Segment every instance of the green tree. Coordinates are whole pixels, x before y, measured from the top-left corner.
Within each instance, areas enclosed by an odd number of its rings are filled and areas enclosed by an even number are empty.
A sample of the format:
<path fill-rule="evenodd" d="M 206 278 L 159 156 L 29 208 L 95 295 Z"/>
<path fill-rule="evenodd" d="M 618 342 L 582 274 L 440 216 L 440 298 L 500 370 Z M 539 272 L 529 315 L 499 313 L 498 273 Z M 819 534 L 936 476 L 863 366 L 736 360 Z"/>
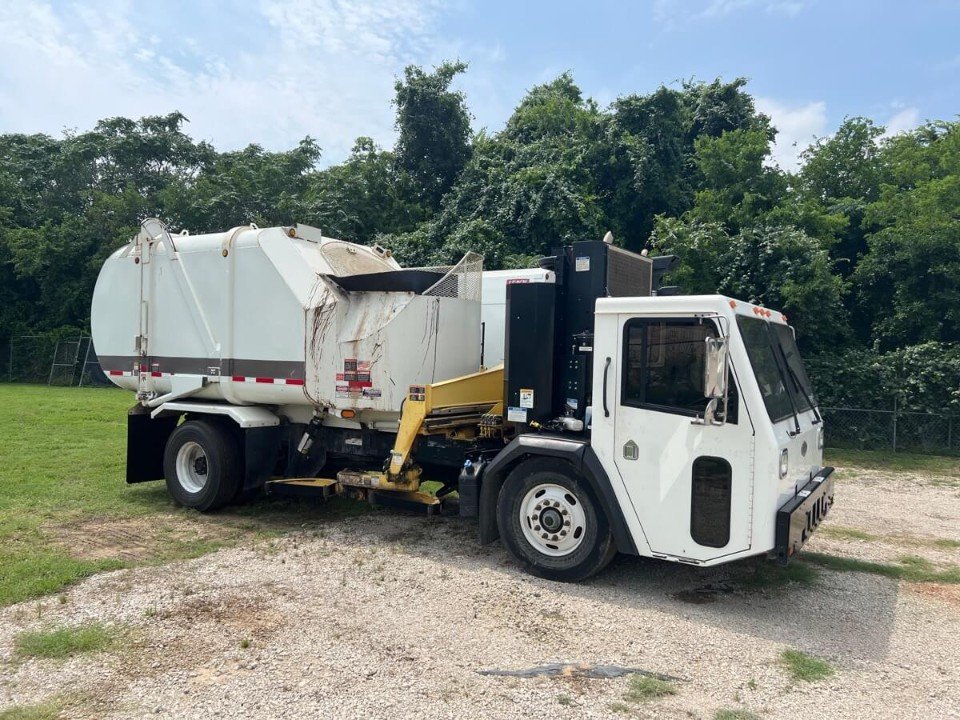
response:
<path fill-rule="evenodd" d="M 395 151 L 398 167 L 412 178 L 420 192 L 423 204 L 434 210 L 438 209 L 443 195 L 451 188 L 470 156 L 470 117 L 463 92 L 450 90 L 450 86 L 456 76 L 467 69 L 467 64 L 458 61 L 441 63 L 431 74 L 412 64 L 405 69 L 404 78 L 395 82 L 396 127 L 399 133 Z"/>
<path fill-rule="evenodd" d="M 317 173 L 312 177 L 306 196 L 308 214 L 304 219 L 320 227 L 328 235 L 363 243 L 371 243 L 379 233 L 412 231 L 430 212 L 416 201 L 417 191 L 409 174 L 398 168 L 394 153 L 380 149 L 369 137 L 359 137 L 349 158 L 344 162 Z"/>
<path fill-rule="evenodd" d="M 817 240 L 794 228 L 774 226 L 755 226 L 731 235 L 722 224 L 660 218 L 651 240 L 657 250 L 678 256 L 680 263 L 670 278 L 689 293 L 719 293 L 784 312 L 796 329 L 801 347 L 808 351 L 826 350 L 846 341 L 848 331 L 842 299 L 845 289 L 842 279 L 833 273 L 828 253 Z"/>
<path fill-rule="evenodd" d="M 883 129 L 874 125 L 870 119 L 855 117 L 846 119 L 833 136 L 819 139 L 801 154 L 803 165 L 798 175 L 798 201 L 802 203 L 816 203 L 826 215 L 833 217 L 832 228 L 821 236 L 836 238 L 831 244 L 831 255 L 838 263 L 838 270 L 845 278 L 851 274 L 867 248 L 866 238 L 867 230 L 863 223 L 866 206 L 878 199 L 880 188 L 880 139 Z"/>
<path fill-rule="evenodd" d="M 320 157 L 321 149 L 309 136 L 295 148 L 284 152 L 268 152 L 258 145 L 250 145 L 243 150 L 219 154 L 194 177 L 184 178 L 170 184 L 160 195 L 164 215 L 173 227 L 199 231 L 217 231 L 253 222 L 259 225 L 290 224 L 307 215 L 308 209 L 305 199 L 310 182 L 310 175 Z"/>
<path fill-rule="evenodd" d="M 864 223 L 875 230 L 867 237 L 868 249 L 852 276 L 866 339 L 878 341 L 885 348 L 929 341 L 960 342 L 960 206 L 960 122 L 938 122 L 889 139 L 881 153 L 882 170 L 879 198 L 865 209 Z"/>
<path fill-rule="evenodd" d="M 500 268 L 522 256 L 548 253 L 551 247 L 574 240 L 603 237 L 604 230 L 603 213 L 596 196 L 594 180 L 600 141 L 603 136 L 604 118 L 594 102 L 585 100 L 570 76 L 565 74 L 550 83 L 533 88 L 517 107 L 503 131 L 493 136 L 481 134 L 474 143 L 473 156 L 444 202 L 442 213 L 424 227 L 405 236 L 384 239 L 397 249 L 398 257 L 414 264 L 443 264 L 457 260 L 467 248 L 484 254 L 486 268 Z"/>
<path fill-rule="evenodd" d="M 770 153 L 770 135 L 765 129 L 737 129 L 724 132 L 718 137 L 704 136 L 695 141 L 695 162 L 703 177 L 701 188 L 696 194 L 695 203 L 688 214 L 690 219 L 701 222 L 714 222 L 722 225 L 733 233 L 764 219 L 782 204 L 787 191 L 787 182 L 783 172 L 764 163 Z"/>

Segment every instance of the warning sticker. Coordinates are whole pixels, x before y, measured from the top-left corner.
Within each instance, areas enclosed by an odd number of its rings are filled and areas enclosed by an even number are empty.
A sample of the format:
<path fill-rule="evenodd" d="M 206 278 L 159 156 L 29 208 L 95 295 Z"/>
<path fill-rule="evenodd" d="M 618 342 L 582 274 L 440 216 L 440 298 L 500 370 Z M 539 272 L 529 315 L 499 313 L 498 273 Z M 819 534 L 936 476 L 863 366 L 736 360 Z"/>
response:
<path fill-rule="evenodd" d="M 521 388 L 519 392 L 519 406 L 522 408 L 534 408 L 534 390 Z"/>
<path fill-rule="evenodd" d="M 361 397 L 361 388 L 353 388 L 347 384 L 336 384 L 336 397 L 341 398 L 346 398 L 355 399 Z"/>
<path fill-rule="evenodd" d="M 381 390 L 377 388 L 362 388 L 362 396 L 365 398 L 377 398 L 381 397 Z"/>
<path fill-rule="evenodd" d="M 527 408 L 508 407 L 507 418 L 508 422 L 512 422 L 527 423 Z"/>
<path fill-rule="evenodd" d="M 360 397 L 360 389 L 368 389 L 372 387 L 372 379 L 370 369 L 371 363 L 367 360 L 359 360 L 355 358 L 344 359 L 343 372 L 335 373 L 335 379 L 337 383 L 336 390 L 337 397 Z M 346 383 L 345 387 L 340 383 Z"/>
<path fill-rule="evenodd" d="M 575 260 L 575 271 L 577 272 L 590 271 L 590 256 L 578 256 Z"/>

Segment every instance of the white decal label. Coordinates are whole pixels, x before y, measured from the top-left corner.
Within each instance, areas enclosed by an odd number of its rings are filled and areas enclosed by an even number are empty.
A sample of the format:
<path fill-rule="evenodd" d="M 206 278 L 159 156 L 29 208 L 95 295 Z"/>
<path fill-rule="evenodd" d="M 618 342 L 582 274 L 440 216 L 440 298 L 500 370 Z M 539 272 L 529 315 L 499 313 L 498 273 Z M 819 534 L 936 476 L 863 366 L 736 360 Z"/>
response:
<path fill-rule="evenodd" d="M 512 422 L 527 423 L 527 408 L 508 407 L 507 418 L 508 422 Z"/>
<path fill-rule="evenodd" d="M 575 260 L 575 271 L 577 272 L 590 271 L 590 260 L 589 256 L 578 256 Z"/>
<path fill-rule="evenodd" d="M 526 408 L 530 409 L 534 407 L 534 389 L 525 389 L 521 388 L 519 392 L 519 406 L 522 408 Z"/>

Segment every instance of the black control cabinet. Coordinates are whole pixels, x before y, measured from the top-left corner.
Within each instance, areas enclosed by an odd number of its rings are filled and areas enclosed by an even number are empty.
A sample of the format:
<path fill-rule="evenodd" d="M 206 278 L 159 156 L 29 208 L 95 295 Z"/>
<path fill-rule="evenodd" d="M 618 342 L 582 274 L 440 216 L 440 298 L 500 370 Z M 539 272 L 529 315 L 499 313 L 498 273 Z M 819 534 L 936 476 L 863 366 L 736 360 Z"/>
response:
<path fill-rule="evenodd" d="M 506 321 L 504 378 L 507 407 L 505 419 L 509 422 L 528 423 L 533 420 L 541 422 L 555 417 L 553 410 L 555 326 L 555 317 L 557 286 L 552 283 L 516 283 L 506 287 Z"/>

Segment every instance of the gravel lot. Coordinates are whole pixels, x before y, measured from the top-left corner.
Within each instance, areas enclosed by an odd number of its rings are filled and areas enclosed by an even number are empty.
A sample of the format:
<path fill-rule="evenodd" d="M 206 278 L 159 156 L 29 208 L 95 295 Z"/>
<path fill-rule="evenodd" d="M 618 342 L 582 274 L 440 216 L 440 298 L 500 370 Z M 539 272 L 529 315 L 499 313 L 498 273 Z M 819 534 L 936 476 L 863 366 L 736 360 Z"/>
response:
<path fill-rule="evenodd" d="M 501 547 L 477 548 L 474 524 L 452 517 L 426 519 L 390 511 L 349 518 L 330 518 L 279 539 L 251 542 L 191 561 L 93 576 L 62 596 L 0 609 L 0 708 L 60 698 L 63 717 L 94 718 L 351 718 L 712 717 L 720 709 L 744 709 L 766 718 L 960 718 L 960 586 L 899 582 L 876 575 L 820 570 L 817 583 L 758 588 L 751 586 L 752 564 L 705 570 L 634 558 L 620 558 L 600 576 L 580 586 L 556 584 L 521 574 Z M 960 564 L 960 550 L 934 541 L 960 539 L 960 486 L 954 480 L 850 470 L 841 473 L 835 510 L 809 548 L 836 555 L 891 561 L 905 554 L 921 556 L 943 568 Z M 24 630 L 95 620 L 115 624 L 124 635 L 119 648 L 63 661 L 13 658 L 14 637 Z M 624 704 L 627 678 L 481 676 L 478 670 L 520 670 L 553 662 L 620 665 L 676 677 L 677 695 Z M 813 683 L 792 681 L 777 657 L 791 647 L 830 661 L 837 674 Z M 882 538 L 867 540 L 844 537 L 841 528 L 853 528 Z"/>

